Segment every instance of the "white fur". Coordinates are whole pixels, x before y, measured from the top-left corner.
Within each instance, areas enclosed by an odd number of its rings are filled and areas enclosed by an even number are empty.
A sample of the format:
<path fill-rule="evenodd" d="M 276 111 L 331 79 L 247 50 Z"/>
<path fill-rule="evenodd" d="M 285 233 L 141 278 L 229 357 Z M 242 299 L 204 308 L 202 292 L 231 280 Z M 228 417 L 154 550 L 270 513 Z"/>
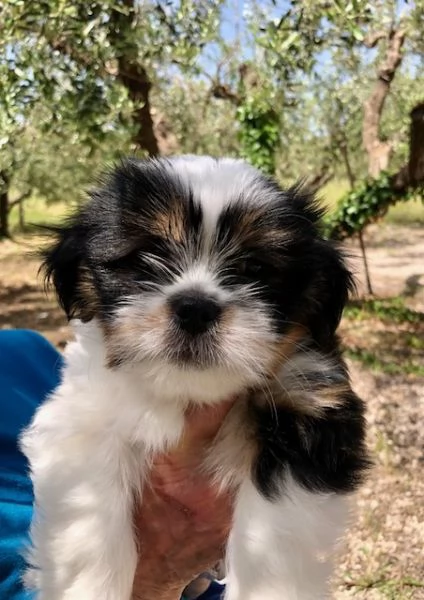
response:
<path fill-rule="evenodd" d="M 246 480 L 240 488 L 236 505 L 234 523 L 229 542 L 227 590 L 225 600 L 321 600 L 328 597 L 328 580 L 331 569 L 331 552 L 345 525 L 347 514 L 346 498 L 335 494 L 315 494 L 302 489 L 288 473 L 277 501 L 268 501 L 261 495 L 250 481 Z"/>
<path fill-rule="evenodd" d="M 170 389 L 180 384 L 175 377 L 167 394 L 158 381 L 129 368 L 113 371 L 105 368 L 102 336 L 96 323 L 82 325 L 76 323 L 76 340 L 67 347 L 62 382 L 51 398 L 40 407 L 33 422 L 22 438 L 22 447 L 30 462 L 36 500 L 35 517 L 31 531 L 33 546 L 31 555 L 33 583 L 38 591 L 38 600 L 129 600 L 136 561 L 136 550 L 132 532 L 132 506 L 134 495 L 140 493 L 151 455 L 177 443 L 183 429 L 183 414 L 186 404 L 181 395 L 171 397 Z M 239 491 L 230 543 L 228 600 L 305 600 L 323 598 L 327 570 L 315 560 L 317 552 L 328 550 L 329 538 L 337 537 L 340 531 L 342 500 L 337 496 L 312 494 L 303 490 L 290 477 L 280 499 L 273 502 L 266 501 L 246 478 Z M 204 401 L 219 400 L 221 390 L 213 373 L 210 377 L 210 387 L 204 394 Z M 194 382 L 194 396 L 200 392 Z"/>
<path fill-rule="evenodd" d="M 216 224 L 223 209 L 240 199 L 242 191 L 245 203 L 261 205 L 271 201 L 275 193 L 265 189 L 262 182 L 258 176 L 258 171 L 241 159 L 223 158 L 216 160 L 208 156 L 196 156 L 186 155 L 169 158 L 169 168 L 173 174 L 177 173 L 181 181 L 189 187 L 202 206 L 204 222 L 211 238 L 216 229 Z"/>
<path fill-rule="evenodd" d="M 183 413 L 181 404 L 165 402 L 148 389 L 142 390 L 140 378 L 129 372 L 112 372 L 104 367 L 104 357 L 99 329 L 93 324 L 78 327 L 77 340 L 69 345 L 65 353 L 66 364 L 61 385 L 50 399 L 39 409 L 33 422 L 22 438 L 22 447 L 30 462 L 36 502 L 35 515 L 31 535 L 34 547 L 30 558 L 35 568 L 33 575 L 40 600 L 122 600 L 130 598 L 136 561 L 136 550 L 132 533 L 132 499 L 141 488 L 147 460 L 152 452 L 162 450 L 178 441 L 183 425 Z"/>

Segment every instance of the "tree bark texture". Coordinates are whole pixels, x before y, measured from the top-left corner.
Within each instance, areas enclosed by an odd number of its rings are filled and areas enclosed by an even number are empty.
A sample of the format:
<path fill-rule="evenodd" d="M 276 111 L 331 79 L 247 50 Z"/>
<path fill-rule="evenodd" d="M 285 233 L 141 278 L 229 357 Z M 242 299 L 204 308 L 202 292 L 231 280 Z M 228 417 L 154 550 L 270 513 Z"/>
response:
<path fill-rule="evenodd" d="M 364 114 L 362 135 L 363 145 L 368 155 L 368 172 L 371 177 L 377 177 L 381 171 L 387 169 L 394 144 L 390 141 L 382 140 L 380 136 L 380 121 L 386 98 L 390 90 L 391 83 L 402 60 L 402 49 L 405 39 L 405 32 L 402 28 L 390 32 L 387 39 L 387 47 L 384 59 L 377 69 L 377 80 L 369 97 L 364 103 Z M 370 47 L 374 47 L 383 36 L 380 34 L 367 44 Z"/>
<path fill-rule="evenodd" d="M 406 192 L 409 187 L 417 188 L 424 185 L 424 102 L 420 102 L 410 113 L 410 129 L 409 152 L 408 163 L 401 168 L 396 174 L 392 176 L 391 181 L 394 193 L 400 196 Z"/>
<path fill-rule="evenodd" d="M 358 235 L 360 248 L 361 252 L 364 269 L 366 286 L 368 295 L 372 295 L 374 294 L 372 285 L 371 280 L 371 276 L 367 258 L 365 245 L 362 231 L 360 231 Z M 351 190 L 355 187 L 356 183 L 356 179 L 351 165 L 347 144 L 345 139 L 340 146 L 340 151 L 342 155 L 346 170 L 346 172 L 349 182 Z"/>
<path fill-rule="evenodd" d="M 135 0 L 123 0 L 123 4 L 126 9 L 126 12 L 112 9 L 110 17 L 110 26 L 109 39 L 115 50 L 115 55 L 117 62 L 117 77 L 127 90 L 129 98 L 134 104 L 133 122 L 136 126 L 136 132 L 133 140 L 140 149 L 146 151 L 149 156 L 155 156 L 159 154 L 159 146 L 155 135 L 150 103 L 150 92 L 152 85 L 148 74 L 144 66 L 140 63 L 139 50 L 137 44 L 128 40 L 123 45 L 122 40 L 128 38 L 128 32 L 132 30 L 135 10 Z"/>
<path fill-rule="evenodd" d="M 151 88 L 151 83 L 145 69 L 140 65 L 127 59 L 124 55 L 118 59 L 118 78 L 127 89 L 130 100 L 134 103 L 135 107 L 133 115 L 133 120 L 137 127 L 133 140 L 141 150 L 145 150 L 149 156 L 157 156 L 159 152 L 158 142 L 155 135 L 150 103 L 149 96 Z"/>
<path fill-rule="evenodd" d="M 411 112 L 410 141 L 410 147 L 408 169 L 408 173 L 410 185 L 416 186 L 424 183 L 424 101 L 415 107 Z"/>
<path fill-rule="evenodd" d="M 18 206 L 19 216 L 19 228 L 21 232 L 24 232 L 25 228 L 25 216 L 24 203 L 22 202 L 20 202 Z"/>
<path fill-rule="evenodd" d="M 9 176 L 4 172 L 0 172 L 0 179 L 3 183 L 0 188 L 0 238 L 10 237 L 9 224 L 9 182 L 10 184 Z"/>

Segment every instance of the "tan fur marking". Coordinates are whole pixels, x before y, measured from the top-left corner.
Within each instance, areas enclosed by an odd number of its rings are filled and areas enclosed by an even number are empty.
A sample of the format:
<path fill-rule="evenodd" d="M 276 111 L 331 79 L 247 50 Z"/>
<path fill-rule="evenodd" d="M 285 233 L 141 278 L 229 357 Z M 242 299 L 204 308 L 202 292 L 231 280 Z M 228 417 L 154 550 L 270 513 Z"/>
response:
<path fill-rule="evenodd" d="M 99 300 L 90 270 L 85 265 L 81 265 L 79 272 L 78 285 L 78 290 L 86 305 L 80 312 L 78 316 L 81 320 L 86 321 L 92 319 L 98 311 L 99 307 Z"/>
<path fill-rule="evenodd" d="M 236 311 L 235 307 L 231 306 L 226 306 L 222 313 L 220 317 L 220 329 L 223 334 L 228 333 L 231 326 L 231 323 L 234 318 Z"/>
<path fill-rule="evenodd" d="M 278 406 L 284 406 L 305 414 L 317 416 L 326 408 L 338 408 L 343 402 L 343 397 L 351 391 L 348 381 L 336 382 L 330 378 L 329 385 L 324 385 L 320 382 L 308 381 L 307 372 L 302 377 L 303 364 L 300 370 L 296 362 L 295 353 L 299 353 L 302 340 L 307 340 L 308 332 L 306 328 L 297 324 L 281 337 L 274 350 L 275 357 L 268 374 L 268 386 L 254 394 L 254 404 L 261 406 L 270 405 L 271 402 Z M 310 369 L 306 366 L 307 370 L 327 371 L 331 377 L 331 367 L 325 367 L 326 359 L 318 353 L 311 353 L 311 359 Z M 286 375 L 282 373 L 286 365 L 289 370 L 293 360 L 293 370 Z"/>
<path fill-rule="evenodd" d="M 207 473 L 211 476 L 213 481 L 221 490 L 237 488 L 245 478 L 250 475 L 253 464 L 258 452 L 255 425 L 249 411 L 249 402 L 247 398 L 238 398 L 227 416 L 206 456 L 203 466 Z"/>
<path fill-rule="evenodd" d="M 267 227 L 259 227 L 258 225 L 263 215 L 263 210 L 251 210 L 245 212 L 237 224 L 237 228 L 235 232 L 235 236 L 247 242 L 256 243 L 262 246 L 265 244 L 278 245 L 292 239 L 292 233 L 283 229 L 271 229 Z"/>
<path fill-rule="evenodd" d="M 296 345 L 294 345 L 291 355 L 284 363 L 280 361 L 280 369 L 270 373 L 267 387 L 255 393 L 254 398 L 254 404 L 261 406 L 272 403 L 278 406 L 285 406 L 300 413 L 318 417 L 325 408 L 338 408 L 343 404 L 345 396 L 351 392 L 348 379 L 340 379 L 340 374 L 335 378 L 338 367 L 336 362 L 328 362 L 328 359 L 316 352 L 295 355 Z M 309 376 L 315 372 L 321 373 L 316 382 Z M 328 378 L 328 385 L 324 384 L 326 375 Z M 302 365 L 302 359 L 307 360 Z"/>
<path fill-rule="evenodd" d="M 288 395 L 282 394 L 276 398 L 277 403 L 289 406 L 297 411 L 310 416 L 319 416 L 324 409 L 331 408 L 336 409 L 343 405 L 343 399 L 345 395 L 352 391 L 347 383 L 345 384 L 337 384 L 319 389 L 312 389 L 308 392 L 304 392 L 300 389 L 292 392 Z"/>
<path fill-rule="evenodd" d="M 257 231 L 257 223 L 261 216 L 261 211 L 250 210 L 243 213 L 242 217 L 239 222 L 239 230 L 246 235 L 247 233 L 253 234 Z"/>
<path fill-rule="evenodd" d="M 170 212 L 156 214 L 152 225 L 152 229 L 154 233 L 166 239 L 170 238 L 179 243 L 182 242 L 185 236 L 184 221 L 184 215 L 182 207 L 177 207 Z"/>
<path fill-rule="evenodd" d="M 132 347 L 137 345 L 137 341 L 145 334 L 154 330 L 160 330 L 164 334 L 169 323 L 169 311 L 167 305 L 162 305 L 142 318 L 138 318 L 136 314 L 132 317 L 118 319 L 112 323 L 103 323 L 103 329 L 105 336 L 106 346 L 107 366 L 112 367 L 120 362 L 123 357 L 123 352 L 122 348 L 126 346 Z"/>
<path fill-rule="evenodd" d="M 308 332 L 304 326 L 298 324 L 292 326 L 287 332 L 282 335 L 274 347 L 274 354 L 275 358 L 271 365 L 269 372 L 269 375 L 273 377 L 277 374 L 283 364 L 293 356 L 298 348 L 302 340 L 307 338 Z"/>

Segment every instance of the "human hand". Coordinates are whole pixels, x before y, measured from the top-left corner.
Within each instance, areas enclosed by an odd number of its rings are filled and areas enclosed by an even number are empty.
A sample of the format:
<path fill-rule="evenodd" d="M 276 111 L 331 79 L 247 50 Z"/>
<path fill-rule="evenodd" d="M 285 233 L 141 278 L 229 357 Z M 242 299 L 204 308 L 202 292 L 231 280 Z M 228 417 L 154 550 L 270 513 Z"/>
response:
<path fill-rule="evenodd" d="M 185 431 L 182 441 L 176 449 L 169 453 L 158 456 L 154 462 L 148 485 L 144 488 L 142 505 L 135 513 L 135 526 L 139 536 L 139 562 L 136 572 L 133 589 L 133 600 L 178 600 L 185 586 L 199 574 L 222 558 L 231 525 L 232 511 L 232 499 L 229 493 L 219 493 L 200 470 L 205 448 L 211 443 L 235 399 L 213 407 L 202 407 L 193 409 L 187 414 Z"/>

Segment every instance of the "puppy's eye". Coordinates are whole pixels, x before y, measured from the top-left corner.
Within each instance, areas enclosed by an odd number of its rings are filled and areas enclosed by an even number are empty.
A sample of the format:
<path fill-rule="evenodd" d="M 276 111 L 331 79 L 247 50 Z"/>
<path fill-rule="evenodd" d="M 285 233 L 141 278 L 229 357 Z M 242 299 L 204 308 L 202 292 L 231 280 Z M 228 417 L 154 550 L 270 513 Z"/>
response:
<path fill-rule="evenodd" d="M 269 265 L 260 260 L 249 258 L 240 260 L 237 264 L 237 270 L 240 275 L 244 277 L 249 278 L 255 279 L 265 275 L 269 269 Z"/>
<path fill-rule="evenodd" d="M 109 260 L 104 264 L 105 267 L 114 270 L 124 270 L 129 268 L 133 268 L 136 263 L 140 260 L 140 250 L 134 250 L 129 253 L 121 257 Z"/>

